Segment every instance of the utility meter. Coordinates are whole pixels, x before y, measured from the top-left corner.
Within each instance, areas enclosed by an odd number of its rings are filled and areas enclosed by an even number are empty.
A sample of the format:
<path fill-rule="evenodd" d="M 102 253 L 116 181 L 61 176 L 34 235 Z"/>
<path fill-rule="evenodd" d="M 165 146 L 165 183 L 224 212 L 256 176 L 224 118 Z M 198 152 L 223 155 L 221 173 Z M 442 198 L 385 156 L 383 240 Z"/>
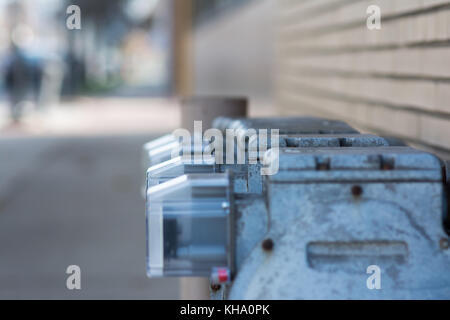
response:
<path fill-rule="evenodd" d="M 219 299 L 449 299 L 450 275 L 447 271 L 450 264 L 450 222 L 448 204 L 450 200 L 450 166 L 431 154 L 405 146 L 394 145 L 386 138 L 360 133 L 342 122 L 313 118 L 234 119 L 217 118 L 213 125 L 220 133 L 235 129 L 233 138 L 244 142 L 245 163 L 219 163 L 205 141 L 201 148 L 207 156 L 196 162 L 179 156 L 183 148 L 174 136 L 167 136 L 145 146 L 147 241 L 147 268 L 149 277 L 210 277 L 212 283 L 221 283 L 225 285 L 211 287 L 211 298 Z M 382 290 L 369 290 L 367 285 L 368 267 L 377 267 L 382 275 Z M 262 175 L 261 167 L 275 167 L 279 170 L 273 175 Z M 223 159 L 232 158 L 236 148 L 224 148 Z M 254 146 L 258 147 L 256 163 L 249 161 Z M 267 139 L 263 129 L 279 131 Z"/>
<path fill-rule="evenodd" d="M 166 182 L 150 187 L 147 194 L 147 209 L 148 251 L 147 259 L 148 273 L 149 277 L 178 276 L 185 276 L 208 277 L 218 274 L 220 279 L 227 281 L 233 265 L 232 257 L 233 247 L 231 229 L 232 215 L 230 209 L 231 191 L 229 173 L 222 174 L 200 174 L 184 175 Z"/>

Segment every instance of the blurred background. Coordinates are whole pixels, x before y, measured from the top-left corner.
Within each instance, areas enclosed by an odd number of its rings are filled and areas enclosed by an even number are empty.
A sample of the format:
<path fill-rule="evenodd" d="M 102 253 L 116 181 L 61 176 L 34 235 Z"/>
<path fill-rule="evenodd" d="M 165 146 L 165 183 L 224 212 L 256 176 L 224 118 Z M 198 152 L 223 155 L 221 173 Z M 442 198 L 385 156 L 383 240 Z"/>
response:
<path fill-rule="evenodd" d="M 185 297 L 178 280 L 148 280 L 145 275 L 145 236 L 144 203 L 140 196 L 140 148 L 145 142 L 180 126 L 180 107 L 176 97 L 192 95 L 249 96 L 251 116 L 310 115 L 343 120 L 364 131 L 403 139 L 417 147 L 434 152 L 446 159 L 450 158 L 450 46 L 450 0 L 94 0 L 0 0 L 0 299 L 65 298 L 123 298 L 156 299 Z M 66 268 L 74 263 L 82 269 L 82 291 L 66 290 Z M 382 30 L 371 31 L 366 28 L 367 8 L 378 4 L 382 12 Z M 68 6 L 76 4 L 81 8 L 81 30 L 69 30 L 66 25 Z"/>

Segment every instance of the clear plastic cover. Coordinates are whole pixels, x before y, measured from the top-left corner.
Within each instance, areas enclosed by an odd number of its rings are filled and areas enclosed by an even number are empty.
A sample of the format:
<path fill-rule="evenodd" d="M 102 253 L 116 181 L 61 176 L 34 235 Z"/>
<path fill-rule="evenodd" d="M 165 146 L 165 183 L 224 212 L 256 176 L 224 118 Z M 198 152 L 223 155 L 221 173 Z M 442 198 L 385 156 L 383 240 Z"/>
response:
<path fill-rule="evenodd" d="M 147 186 L 147 173 L 150 167 L 158 166 L 169 161 L 177 161 L 179 156 L 183 156 L 184 159 L 193 158 L 193 154 L 202 154 L 204 147 L 209 144 L 206 140 L 199 147 L 191 142 L 193 141 L 182 141 L 182 139 L 172 135 L 165 135 L 144 145 L 142 155 L 143 180 L 142 187 L 142 195 L 145 197 Z M 182 172 L 176 176 L 191 172 L 188 169 L 186 172 Z M 208 163 L 208 160 L 203 161 Z M 201 170 L 203 168 L 197 167 Z M 192 172 L 196 172 L 194 169 Z M 173 174 L 172 177 L 176 177 Z"/>
<path fill-rule="evenodd" d="M 205 146 L 209 144 L 209 141 L 204 141 L 198 146 L 192 141 L 183 141 L 178 138 L 174 136 L 170 135 L 171 136 L 165 136 L 154 141 L 148 143 L 144 145 L 143 160 L 143 164 L 145 167 L 147 169 L 153 166 L 177 157 L 183 155 L 189 157 L 195 153 L 202 154 Z"/>
<path fill-rule="evenodd" d="M 148 268 L 148 275 L 152 277 L 173 276 L 209 276 L 214 268 L 228 268 L 231 263 L 230 245 L 231 241 L 230 230 L 229 179 L 228 174 L 195 174 L 181 176 L 150 188 L 147 195 Z"/>
<path fill-rule="evenodd" d="M 147 177 L 146 173 L 149 168 L 154 165 L 163 161 L 170 160 L 173 148 L 178 148 L 179 146 L 174 135 L 170 134 L 161 137 L 157 139 L 151 141 L 145 144 L 142 149 L 141 164 L 143 172 L 142 179 L 142 183 L 141 192 L 144 198 L 145 196 L 146 190 L 147 184 L 146 186 Z"/>
<path fill-rule="evenodd" d="M 163 146 L 176 141 L 176 137 L 175 136 L 171 134 L 168 134 L 161 137 L 151 141 L 145 144 L 143 148 L 148 151 L 151 150 L 155 149 L 159 147 Z"/>
<path fill-rule="evenodd" d="M 149 188 L 177 177 L 187 174 L 214 173 L 215 171 L 215 158 L 211 156 L 206 156 L 208 157 L 203 157 L 202 163 L 195 163 L 191 160 L 186 160 L 182 157 L 178 157 L 156 165 L 148 169 L 147 174 L 147 187 Z"/>

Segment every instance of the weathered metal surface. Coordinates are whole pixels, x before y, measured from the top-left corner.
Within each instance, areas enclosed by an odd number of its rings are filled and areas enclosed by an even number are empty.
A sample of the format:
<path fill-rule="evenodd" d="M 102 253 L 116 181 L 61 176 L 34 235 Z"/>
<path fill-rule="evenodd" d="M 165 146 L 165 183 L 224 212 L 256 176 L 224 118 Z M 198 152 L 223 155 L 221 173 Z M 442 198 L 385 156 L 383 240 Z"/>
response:
<path fill-rule="evenodd" d="M 444 201 L 444 206 L 446 206 L 446 212 L 444 218 L 444 226 L 448 235 L 450 236 L 450 161 L 446 161 L 444 164 L 445 184 L 446 193 L 447 197 L 446 196 L 447 201 Z"/>
<path fill-rule="evenodd" d="M 236 268 L 240 268 L 244 263 L 245 260 L 253 249 L 258 245 L 268 230 L 268 223 L 269 219 L 266 205 L 262 196 L 245 196 L 235 200 L 234 211 L 235 209 L 235 231 L 236 243 L 235 258 Z"/>
<path fill-rule="evenodd" d="M 448 238 L 442 227 L 443 197 L 442 179 L 439 160 L 433 156 L 407 148 L 378 148 L 374 150 L 361 149 L 281 150 L 280 156 L 282 172 L 267 179 L 267 195 L 269 206 L 269 231 L 264 237 L 273 241 L 273 249 L 269 253 L 261 247 L 256 246 L 239 270 L 229 295 L 229 299 L 425 299 L 429 298 L 450 299 L 450 275 L 447 271 L 450 264 L 450 251 L 442 247 L 441 241 Z M 366 269 L 374 264 L 381 268 L 381 290 L 369 290 L 366 284 L 368 276 Z M 330 171 L 317 171 L 315 160 L 318 154 L 329 159 Z M 388 171 L 382 169 L 379 161 L 385 158 L 395 160 L 394 168 Z M 388 172 L 388 176 L 378 174 Z M 343 179 L 347 175 L 352 178 Z"/>
<path fill-rule="evenodd" d="M 273 129 L 278 129 L 280 134 L 357 134 L 359 132 L 344 122 L 311 117 L 290 117 L 288 118 L 261 118 L 239 119 L 229 123 L 228 129 L 244 130 L 253 129 L 257 130 L 262 129 L 270 130 Z"/>
<path fill-rule="evenodd" d="M 445 172 L 446 183 L 448 187 L 450 184 L 450 161 L 446 161 L 444 164 Z"/>

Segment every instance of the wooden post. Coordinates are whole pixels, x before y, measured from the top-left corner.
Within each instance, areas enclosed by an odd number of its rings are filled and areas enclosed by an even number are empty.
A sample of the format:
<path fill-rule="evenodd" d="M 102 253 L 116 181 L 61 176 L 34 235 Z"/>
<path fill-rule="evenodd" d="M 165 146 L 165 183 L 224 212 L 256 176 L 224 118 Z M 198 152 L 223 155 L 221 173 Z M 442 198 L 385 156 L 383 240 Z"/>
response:
<path fill-rule="evenodd" d="M 173 37 L 174 59 L 174 84 L 175 94 L 179 96 L 188 96 L 193 94 L 193 60 L 192 44 L 193 34 L 193 0 L 173 0 L 174 20 L 174 33 Z"/>

